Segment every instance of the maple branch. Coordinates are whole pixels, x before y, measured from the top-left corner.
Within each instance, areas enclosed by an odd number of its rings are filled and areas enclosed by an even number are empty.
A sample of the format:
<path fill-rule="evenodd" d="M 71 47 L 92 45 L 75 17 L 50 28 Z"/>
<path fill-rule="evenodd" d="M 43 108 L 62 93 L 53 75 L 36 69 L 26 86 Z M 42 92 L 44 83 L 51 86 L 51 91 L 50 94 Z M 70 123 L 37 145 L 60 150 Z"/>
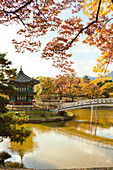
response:
<path fill-rule="evenodd" d="M 27 2 L 23 5 L 14 11 L 7 11 L 3 9 L 3 11 L 6 15 L 11 14 L 13 14 L 17 16 L 17 17 L 28 31 L 29 31 L 29 30 L 26 25 L 17 13 L 19 11 L 24 8 L 30 4 L 32 4 L 30 3 L 34 0 L 31 0 Z"/>
<path fill-rule="evenodd" d="M 25 3 L 25 4 L 14 11 L 12 12 L 16 13 L 20 10 L 26 7 L 27 5 L 32 4 L 30 3 L 34 0 L 31 0 Z"/>
<path fill-rule="evenodd" d="M 40 9 L 39 10 L 39 6 L 37 0 L 36 1 L 36 6 L 40 14 L 46 19 L 47 19 Z"/>
<path fill-rule="evenodd" d="M 92 22 L 88 25 L 80 30 L 76 36 L 74 37 L 76 38 L 74 38 L 70 41 L 68 47 L 67 46 L 67 50 L 69 46 L 70 48 L 71 45 L 77 38 L 84 30 L 89 28 L 92 24 L 96 22 L 97 21 L 94 21 Z"/>
<path fill-rule="evenodd" d="M 100 0 L 98 6 L 97 14 L 96 15 L 96 19 L 83 28 L 81 28 L 77 35 L 69 42 L 68 43 L 67 47 L 62 48 L 64 49 L 59 50 L 55 50 L 55 51 L 59 51 L 63 52 L 64 50 L 68 50 L 69 48 L 72 44 L 84 30 L 88 29 L 89 27 L 98 21 L 99 13 L 101 5 L 102 0 Z"/>
<path fill-rule="evenodd" d="M 10 12 L 12 11 L 8 12 L 10 11 L 5 11 L 3 8 L 3 12 L 7 15 L 10 13 L 11 13 L 17 16 L 17 17 L 21 22 L 27 30 L 29 30 L 26 25 L 20 17 L 16 12 Z"/>
<path fill-rule="evenodd" d="M 106 24 L 112 20 L 113 18 L 110 18 L 107 22 L 106 20 Z"/>
<path fill-rule="evenodd" d="M 23 21 L 18 14 L 15 13 L 15 14 L 24 26 L 28 31 L 30 31 L 27 27 L 25 23 Z"/>
<path fill-rule="evenodd" d="M 90 26 L 98 21 L 99 14 L 101 3 L 102 0 L 100 0 L 99 3 L 97 12 L 96 16 L 96 20 L 93 21 L 85 27 L 81 29 L 78 33 L 69 43 L 68 47 L 66 49 L 68 50 L 71 45 L 83 31 L 89 28 Z"/>
<path fill-rule="evenodd" d="M 96 17 L 96 23 L 98 21 L 99 11 L 100 11 L 101 1 L 103 0 L 100 0 L 99 3 L 97 12 Z"/>
<path fill-rule="evenodd" d="M 7 11 L 3 9 L 3 12 L 8 14 L 9 13 L 15 14 L 16 13 L 20 10 L 24 8 L 28 5 L 32 3 L 31 2 L 34 0 L 31 0 L 29 1 L 22 6 L 17 9 L 14 11 Z"/>

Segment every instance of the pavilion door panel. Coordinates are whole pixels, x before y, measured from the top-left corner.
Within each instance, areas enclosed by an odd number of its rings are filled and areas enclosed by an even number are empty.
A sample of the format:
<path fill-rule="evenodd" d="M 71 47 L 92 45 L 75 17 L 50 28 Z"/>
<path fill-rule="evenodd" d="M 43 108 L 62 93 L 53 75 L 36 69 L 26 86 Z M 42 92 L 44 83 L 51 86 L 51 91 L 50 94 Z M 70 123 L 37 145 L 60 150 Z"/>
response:
<path fill-rule="evenodd" d="M 28 101 L 32 101 L 33 97 L 31 96 L 29 96 L 28 99 Z"/>
<path fill-rule="evenodd" d="M 15 97 L 10 97 L 11 102 L 12 101 L 15 101 Z"/>
<path fill-rule="evenodd" d="M 27 92 L 26 87 L 18 87 L 17 90 L 17 92 L 26 92 L 26 90 Z"/>
<path fill-rule="evenodd" d="M 17 101 L 27 101 L 26 98 L 27 100 L 26 96 L 17 96 Z"/>
<path fill-rule="evenodd" d="M 33 88 L 32 87 L 28 87 L 28 91 L 29 93 L 33 92 Z"/>

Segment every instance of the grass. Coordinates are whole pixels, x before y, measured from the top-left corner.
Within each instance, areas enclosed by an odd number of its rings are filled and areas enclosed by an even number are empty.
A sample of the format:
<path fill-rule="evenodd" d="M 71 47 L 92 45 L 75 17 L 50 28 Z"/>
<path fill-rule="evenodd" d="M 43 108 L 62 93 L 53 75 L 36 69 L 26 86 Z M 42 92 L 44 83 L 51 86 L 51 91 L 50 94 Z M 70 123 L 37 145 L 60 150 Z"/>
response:
<path fill-rule="evenodd" d="M 30 119 L 38 119 L 45 118 L 49 118 L 53 117 L 53 114 L 51 112 L 42 110 L 38 110 L 40 111 L 33 111 L 35 112 L 31 111 L 29 115 L 28 113 Z"/>
<path fill-rule="evenodd" d="M 22 115 L 26 115 L 29 116 L 30 119 L 33 119 L 38 118 L 36 119 L 44 117 L 49 118 L 54 116 L 53 113 L 45 110 L 38 110 L 34 111 L 30 110 L 32 111 L 9 111 L 9 113 L 11 113 L 15 114 L 17 112 Z"/>
<path fill-rule="evenodd" d="M 65 115 L 63 116 L 58 115 L 60 114 L 55 114 L 52 112 L 45 110 L 33 110 L 29 111 L 10 111 L 8 112 L 11 113 L 15 114 L 15 112 L 18 112 L 20 114 L 18 115 L 25 116 L 23 115 L 29 116 L 29 119 L 40 119 L 47 118 L 45 119 L 53 118 L 64 117 L 66 116 L 70 116 L 74 115 L 70 112 L 65 113 Z"/>

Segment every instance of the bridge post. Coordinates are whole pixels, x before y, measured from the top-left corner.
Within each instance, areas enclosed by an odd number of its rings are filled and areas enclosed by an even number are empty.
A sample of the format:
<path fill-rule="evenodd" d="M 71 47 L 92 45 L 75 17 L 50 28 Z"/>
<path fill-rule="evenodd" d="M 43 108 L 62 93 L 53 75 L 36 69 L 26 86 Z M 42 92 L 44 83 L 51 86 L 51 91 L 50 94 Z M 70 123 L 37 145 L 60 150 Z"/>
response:
<path fill-rule="evenodd" d="M 96 105 L 95 109 L 96 121 L 97 123 L 97 107 Z"/>
<path fill-rule="evenodd" d="M 93 106 L 91 106 L 91 114 L 90 123 L 92 123 L 93 113 Z"/>

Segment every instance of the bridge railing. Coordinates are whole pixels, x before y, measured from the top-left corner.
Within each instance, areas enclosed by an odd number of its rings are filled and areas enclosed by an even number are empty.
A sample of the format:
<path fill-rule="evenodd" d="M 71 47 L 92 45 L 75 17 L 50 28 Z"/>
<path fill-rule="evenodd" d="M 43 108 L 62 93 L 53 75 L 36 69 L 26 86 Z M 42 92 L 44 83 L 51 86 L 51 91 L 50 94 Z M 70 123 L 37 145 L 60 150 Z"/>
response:
<path fill-rule="evenodd" d="M 92 99 L 80 101 L 69 103 L 63 103 L 59 105 L 59 109 L 61 109 L 71 107 L 83 106 L 88 105 L 102 104 L 106 104 L 109 103 L 107 104 L 113 103 L 113 98 L 101 98 L 99 99 Z"/>

